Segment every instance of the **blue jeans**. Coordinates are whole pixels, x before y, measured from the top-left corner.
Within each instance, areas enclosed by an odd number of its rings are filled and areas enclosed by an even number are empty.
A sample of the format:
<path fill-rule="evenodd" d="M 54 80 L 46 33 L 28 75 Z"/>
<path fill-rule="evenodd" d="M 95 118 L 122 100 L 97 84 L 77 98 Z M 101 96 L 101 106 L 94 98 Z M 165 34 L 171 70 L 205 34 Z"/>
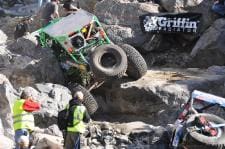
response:
<path fill-rule="evenodd" d="M 75 144 L 74 149 L 80 149 L 80 135 L 75 142 Z"/>
<path fill-rule="evenodd" d="M 16 149 L 20 149 L 18 142 L 19 138 L 24 135 L 29 137 L 29 135 L 30 135 L 28 130 L 26 129 L 18 129 L 20 130 L 16 130 L 15 133 L 15 137 Z"/>
<path fill-rule="evenodd" d="M 225 5 L 224 4 L 216 3 L 218 4 L 214 4 L 212 7 L 212 10 L 216 13 L 222 16 L 224 16 L 225 14 Z"/>
<path fill-rule="evenodd" d="M 80 149 L 81 148 L 80 145 L 80 133 L 76 132 L 66 132 L 65 143 L 65 149 Z"/>

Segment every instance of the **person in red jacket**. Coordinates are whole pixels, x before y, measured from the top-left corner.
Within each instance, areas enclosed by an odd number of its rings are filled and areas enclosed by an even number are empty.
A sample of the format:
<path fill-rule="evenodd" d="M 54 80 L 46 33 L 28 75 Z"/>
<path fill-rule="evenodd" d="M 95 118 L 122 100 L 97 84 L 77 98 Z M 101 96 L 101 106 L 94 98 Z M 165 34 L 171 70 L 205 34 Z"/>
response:
<path fill-rule="evenodd" d="M 14 104 L 13 109 L 13 124 L 15 132 L 15 135 L 16 149 L 21 149 L 20 144 L 21 146 L 21 142 L 18 140 L 21 140 L 21 137 L 27 136 L 28 137 L 30 136 L 30 132 L 34 131 L 35 128 L 34 123 L 34 118 L 32 114 L 32 112 L 40 110 L 40 104 L 37 102 L 33 100 L 30 90 L 29 89 L 25 89 L 22 93 L 20 99 L 17 99 Z"/>

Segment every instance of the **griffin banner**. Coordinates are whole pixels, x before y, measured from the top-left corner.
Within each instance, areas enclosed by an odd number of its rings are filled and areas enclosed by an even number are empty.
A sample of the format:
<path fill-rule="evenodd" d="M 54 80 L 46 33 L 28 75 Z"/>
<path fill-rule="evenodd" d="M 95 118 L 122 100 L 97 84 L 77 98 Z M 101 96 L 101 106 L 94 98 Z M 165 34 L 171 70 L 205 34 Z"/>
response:
<path fill-rule="evenodd" d="M 168 13 L 150 13 L 139 17 L 140 19 L 142 31 L 145 33 L 197 33 L 199 27 L 201 15 L 200 13 L 178 13 L 174 14 Z"/>

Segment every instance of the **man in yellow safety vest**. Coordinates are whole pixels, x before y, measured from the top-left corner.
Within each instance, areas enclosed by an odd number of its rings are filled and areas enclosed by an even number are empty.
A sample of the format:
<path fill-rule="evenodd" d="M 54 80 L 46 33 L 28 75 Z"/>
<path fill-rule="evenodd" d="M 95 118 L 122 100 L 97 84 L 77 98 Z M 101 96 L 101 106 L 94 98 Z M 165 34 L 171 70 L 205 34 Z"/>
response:
<path fill-rule="evenodd" d="M 85 132 L 85 126 L 84 122 L 88 123 L 90 121 L 90 117 L 85 107 L 82 103 L 84 98 L 84 96 L 82 92 L 79 91 L 74 94 L 74 98 L 69 101 L 69 105 L 67 107 L 69 113 L 68 120 L 66 136 L 65 141 L 65 149 L 80 149 L 80 134 Z"/>
<path fill-rule="evenodd" d="M 13 124 L 15 132 L 15 135 L 16 149 L 21 149 L 21 137 L 23 137 L 25 136 L 29 138 L 31 132 L 35 129 L 34 122 L 34 118 L 32 114 L 33 111 L 38 111 L 40 108 L 40 104 L 37 102 L 33 101 L 32 96 L 29 89 L 25 89 L 22 93 L 20 99 L 17 99 L 14 104 L 13 109 Z M 30 143 L 25 143 L 28 144 Z"/>

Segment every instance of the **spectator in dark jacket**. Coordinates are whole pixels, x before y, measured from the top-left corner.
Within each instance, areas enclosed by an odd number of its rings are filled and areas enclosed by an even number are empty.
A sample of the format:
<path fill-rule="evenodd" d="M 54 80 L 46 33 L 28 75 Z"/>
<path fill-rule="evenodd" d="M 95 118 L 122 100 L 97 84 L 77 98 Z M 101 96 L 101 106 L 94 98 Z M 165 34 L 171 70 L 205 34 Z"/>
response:
<path fill-rule="evenodd" d="M 29 26 L 31 22 L 32 24 L 33 19 L 29 17 L 27 18 L 22 19 L 22 21 L 17 24 L 15 30 L 14 35 L 14 39 L 17 39 L 28 34 L 29 34 L 30 31 Z"/>
<path fill-rule="evenodd" d="M 65 141 L 65 149 L 80 149 L 80 134 L 85 132 L 85 126 L 84 122 L 86 123 L 90 121 L 90 117 L 86 109 L 82 103 L 84 99 L 84 96 L 82 92 L 80 91 L 79 91 L 74 94 L 74 98 L 69 101 L 69 106 L 68 104 L 67 108 L 69 111 L 69 116 L 68 120 L 66 136 Z"/>
<path fill-rule="evenodd" d="M 214 3 L 213 7 L 212 5 L 212 10 L 216 13 L 220 15 L 220 16 L 224 16 L 225 14 L 225 0 L 215 0 Z"/>

